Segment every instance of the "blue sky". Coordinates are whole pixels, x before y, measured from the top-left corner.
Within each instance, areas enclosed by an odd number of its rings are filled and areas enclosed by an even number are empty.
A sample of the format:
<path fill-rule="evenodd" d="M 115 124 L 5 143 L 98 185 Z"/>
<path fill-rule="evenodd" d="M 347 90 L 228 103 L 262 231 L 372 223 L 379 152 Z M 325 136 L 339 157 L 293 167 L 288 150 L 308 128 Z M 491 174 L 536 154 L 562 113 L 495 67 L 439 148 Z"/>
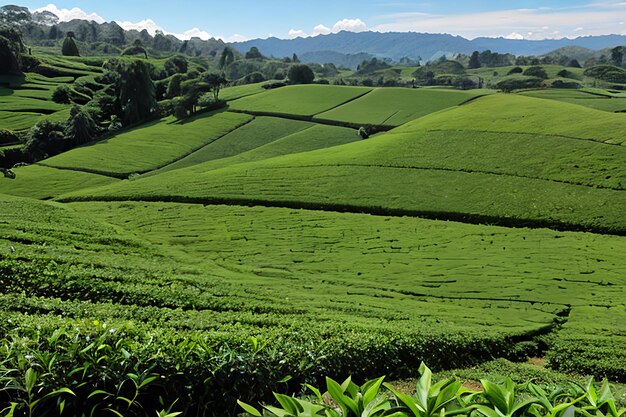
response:
<path fill-rule="evenodd" d="M 570 37 L 615 33 L 626 34 L 626 1 L 612 0 L 562 1 L 433 1 L 373 0 L 259 1 L 247 0 L 213 1 L 188 0 L 184 1 L 159 0 L 143 1 L 98 0 L 64 1 L 59 0 L 52 4 L 34 1 L 18 2 L 34 11 L 44 7 L 65 19 L 88 16 L 96 20 L 117 21 L 127 28 L 146 28 L 152 32 L 158 29 L 181 36 L 220 37 L 227 40 L 248 39 L 273 35 L 282 38 L 323 34 L 344 30 L 411 31 L 454 34 L 471 38 L 483 36 L 535 39 Z"/>

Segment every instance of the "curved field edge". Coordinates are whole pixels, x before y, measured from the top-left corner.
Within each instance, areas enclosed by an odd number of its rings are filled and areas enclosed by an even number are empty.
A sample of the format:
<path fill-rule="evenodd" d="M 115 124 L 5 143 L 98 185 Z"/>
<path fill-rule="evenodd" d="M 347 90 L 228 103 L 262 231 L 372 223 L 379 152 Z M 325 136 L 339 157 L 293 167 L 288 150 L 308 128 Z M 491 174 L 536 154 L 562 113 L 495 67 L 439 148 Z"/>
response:
<path fill-rule="evenodd" d="M 183 122 L 177 122 L 171 117 L 148 123 L 110 138 L 81 147 L 42 161 L 40 165 L 63 169 L 87 172 L 119 178 L 127 178 L 130 174 L 143 173 L 164 167 L 185 157 L 243 125 L 253 120 L 252 116 L 227 112 L 219 112 L 206 115 L 202 114 Z"/>
<path fill-rule="evenodd" d="M 621 208 L 626 205 L 626 192 L 586 187 L 540 180 L 488 174 L 359 166 L 274 166 L 260 162 L 205 172 L 180 170 L 174 175 L 163 175 L 61 196 L 57 199 L 62 202 L 83 201 L 155 201 L 214 204 L 257 205 L 402 216 L 411 216 L 513 227 L 545 227 L 561 230 L 587 231 L 622 235 L 626 234 L 626 226 Z"/>
<path fill-rule="evenodd" d="M 95 339 L 112 346 L 124 346 L 133 362 L 111 362 L 109 368 L 119 373 L 149 369 L 164 376 L 166 386 L 187 401 L 209 391 L 206 401 L 226 401 L 230 405 L 235 398 L 264 399 L 287 374 L 294 378 L 287 385 L 296 391 L 300 382 L 350 374 L 363 378 L 383 373 L 404 376 L 426 359 L 436 369 L 464 367 L 497 357 L 520 359 L 540 348 L 537 339 L 558 330 L 579 306 L 609 301 L 623 285 L 620 239 L 610 236 L 544 231 L 512 231 L 505 229 L 419 220 L 297 210 L 138 203 L 64 205 L 0 196 L 1 247 L 13 246 L 14 252 L 0 257 L 1 334 L 29 334 L 24 354 L 65 351 L 65 338 L 52 347 L 41 341 L 61 330 L 71 335 L 67 340 L 82 351 Z M 467 262 L 458 255 L 471 247 L 483 257 L 466 254 L 486 266 L 505 254 L 523 259 L 525 253 L 513 247 L 503 253 L 502 244 L 537 248 L 536 241 L 544 242 L 536 256 L 553 257 L 551 249 L 592 265 L 600 257 L 619 266 L 611 280 L 612 286 L 592 285 L 598 295 L 569 308 L 572 297 L 556 287 L 565 285 L 580 298 L 590 294 L 565 281 L 552 283 L 551 301 L 502 299 L 502 291 L 488 284 L 493 271 L 477 272 L 486 279 L 484 300 L 470 291 L 478 282 L 471 276 L 464 300 L 447 298 L 450 275 L 441 278 L 435 269 L 406 265 L 407 270 L 424 271 L 421 278 L 406 274 L 399 259 L 419 259 L 426 265 L 441 260 L 441 268 L 458 271 Z M 572 275 L 589 277 L 590 266 L 562 259 Z M 373 238 L 366 257 L 374 268 L 354 262 L 364 240 Z M 59 375 L 69 375 L 73 361 L 58 364 Z M 623 321 L 616 318 L 613 333 L 620 333 Z M 391 267 L 400 267 L 394 281 L 389 273 Z M 423 294 L 415 294 L 415 281 L 419 281 Z M 510 289 L 512 281 L 504 280 L 500 283 Z"/>

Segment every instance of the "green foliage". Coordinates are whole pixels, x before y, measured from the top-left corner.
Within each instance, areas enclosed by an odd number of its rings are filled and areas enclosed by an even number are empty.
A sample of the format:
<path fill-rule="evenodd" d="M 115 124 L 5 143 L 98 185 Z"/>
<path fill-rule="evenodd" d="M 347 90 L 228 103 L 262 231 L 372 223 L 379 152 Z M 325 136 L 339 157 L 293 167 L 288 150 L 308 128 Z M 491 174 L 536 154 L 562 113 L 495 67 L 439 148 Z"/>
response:
<path fill-rule="evenodd" d="M 61 50 L 63 56 L 80 56 L 80 54 L 77 46 L 74 40 L 73 32 L 68 32 L 68 33 L 66 37 L 63 42 L 62 48 L 62 52 Z"/>
<path fill-rule="evenodd" d="M 607 65 L 598 65 L 587 69 L 584 71 L 584 75 L 588 77 L 592 77 L 604 81 L 616 83 L 626 83 L 626 70 L 615 66 Z"/>
<path fill-rule="evenodd" d="M 234 52 L 230 47 L 226 46 L 223 50 L 219 60 L 219 68 L 221 69 L 225 68 L 229 66 L 235 61 L 235 57 Z"/>
<path fill-rule="evenodd" d="M 478 51 L 474 51 L 471 56 L 469 61 L 468 68 L 471 69 L 476 69 L 481 67 L 480 54 Z"/>
<path fill-rule="evenodd" d="M 517 77 L 512 77 L 499 81 L 496 85 L 496 87 L 504 92 L 509 93 L 515 90 L 525 89 L 532 88 L 537 88 L 541 86 L 543 81 L 542 78 L 527 76 L 515 76 Z"/>
<path fill-rule="evenodd" d="M 460 381 L 452 378 L 432 384 L 430 370 L 423 364 L 419 367 L 422 375 L 417 384 L 417 392 L 412 396 L 400 392 L 390 384 L 384 384 L 388 391 L 379 390 L 383 378 L 369 381 L 362 387 L 352 384 L 350 377 L 341 385 L 327 378 L 327 393 L 334 402 L 332 406 L 325 402 L 320 390 L 310 385 L 306 386 L 316 394 L 316 399 L 312 401 L 303 400 L 274 393 L 275 397 L 281 407 L 263 406 L 272 416 L 300 416 L 357 417 L 378 416 L 413 417 L 468 415 L 481 415 L 487 417 L 520 416 L 572 417 L 573 415 L 618 417 L 626 413 L 626 409 L 618 411 L 615 401 L 607 382 L 604 382 L 598 395 L 592 378 L 585 388 L 574 386 L 576 390 L 563 386 L 552 387 L 547 391 L 530 382 L 519 386 L 508 378 L 504 386 L 497 385 L 485 379 L 481 380 L 483 389 L 479 392 L 469 392 L 461 387 Z M 238 405 L 249 415 L 261 417 L 261 411 L 239 400 Z M 523 390 L 523 396 L 517 393 Z"/>
<path fill-rule="evenodd" d="M 541 66 L 532 66 L 523 71 L 523 75 L 530 77 L 534 77 L 543 79 L 547 79 L 548 75 L 545 69 Z"/>
<path fill-rule="evenodd" d="M 10 130 L 2 128 L 0 130 L 0 145 L 14 144 L 20 141 L 18 137 L 15 133 Z"/>
<path fill-rule="evenodd" d="M 78 106 L 74 105 L 70 112 L 70 118 L 65 129 L 65 138 L 71 142 L 73 146 L 81 145 L 91 141 L 97 136 L 97 127 L 90 113 L 85 109 Z"/>
<path fill-rule="evenodd" d="M 315 78 L 315 74 L 313 72 L 310 67 L 304 64 L 294 64 L 289 67 L 288 75 L 289 81 L 293 84 L 311 84 Z"/>
<path fill-rule="evenodd" d="M 245 55 L 245 59 L 263 59 L 264 57 L 258 49 L 257 47 L 251 47 L 251 48 Z"/>
<path fill-rule="evenodd" d="M 181 87 L 182 77 L 180 74 L 176 74 L 170 78 L 165 96 L 170 99 L 180 96 L 182 92 Z"/>
<path fill-rule="evenodd" d="M 146 49 L 142 46 L 134 45 L 136 46 L 131 46 L 123 50 L 120 55 L 125 56 L 134 56 L 138 55 L 146 59 L 148 59 L 148 53 Z"/>
<path fill-rule="evenodd" d="M 66 147 L 65 138 L 65 125 L 61 123 L 51 121 L 47 119 L 43 119 L 30 129 L 24 151 L 28 155 L 35 160 L 43 159 L 51 155 L 59 154 Z"/>
<path fill-rule="evenodd" d="M 69 86 L 65 85 L 59 85 L 54 91 L 52 95 L 52 99 L 55 103 L 62 104 L 67 104 L 71 103 L 71 90 Z"/>
<path fill-rule="evenodd" d="M 188 72 L 189 65 L 187 60 L 185 57 L 177 55 L 167 60 L 164 65 L 164 68 L 168 76 L 171 76 L 175 74 L 184 74 Z"/>
<path fill-rule="evenodd" d="M 148 68 L 144 62 L 139 60 L 135 60 L 130 62 L 119 62 L 115 67 L 115 71 L 117 75 L 116 87 L 118 92 L 118 97 L 123 115 L 125 124 L 130 125 L 146 120 L 152 113 L 156 106 L 154 83 L 151 79 Z"/>

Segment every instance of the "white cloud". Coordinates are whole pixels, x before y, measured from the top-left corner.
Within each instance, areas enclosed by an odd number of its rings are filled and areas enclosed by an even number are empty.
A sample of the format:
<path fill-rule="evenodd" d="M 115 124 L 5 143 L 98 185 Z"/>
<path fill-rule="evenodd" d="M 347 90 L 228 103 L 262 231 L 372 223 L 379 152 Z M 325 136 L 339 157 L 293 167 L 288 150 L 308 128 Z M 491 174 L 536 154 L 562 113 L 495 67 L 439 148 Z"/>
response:
<path fill-rule="evenodd" d="M 383 32 L 398 31 L 408 31 L 438 33 L 447 33 L 464 36 L 468 38 L 510 36 L 524 33 L 524 39 L 544 39 L 621 33 L 624 29 L 620 23 L 626 19 L 626 2 L 590 2 L 587 5 L 562 8 L 513 9 L 474 13 L 441 15 L 418 13 L 402 13 L 377 17 L 382 23 L 372 29 Z"/>
<path fill-rule="evenodd" d="M 320 24 L 314 27 L 314 28 L 311 36 L 326 35 L 331 33 L 332 31 L 331 29 L 322 24 Z"/>
<path fill-rule="evenodd" d="M 358 19 L 344 19 L 335 23 L 332 29 L 333 32 L 336 33 L 341 31 L 360 32 L 366 31 L 368 28 L 366 24 L 362 20 Z"/>
<path fill-rule="evenodd" d="M 98 23 L 104 23 L 105 21 L 103 18 L 95 13 L 88 13 L 77 7 L 71 9 L 59 8 L 54 4 L 48 4 L 48 5 L 34 10 L 31 12 L 37 12 L 48 11 L 54 14 L 63 22 L 70 21 L 74 19 L 78 19 L 85 20 L 94 21 Z"/>
<path fill-rule="evenodd" d="M 523 40 L 524 38 L 524 36 L 523 35 L 516 32 L 513 32 L 508 35 L 504 37 L 507 39 L 518 40 Z"/>
<path fill-rule="evenodd" d="M 292 39 L 300 37 L 306 37 L 308 36 L 307 33 L 302 30 L 290 29 L 288 33 L 288 37 Z"/>
<path fill-rule="evenodd" d="M 164 28 L 159 25 L 151 19 L 147 19 L 136 23 L 134 23 L 127 21 L 115 21 L 119 26 L 126 30 L 134 30 L 141 31 L 145 29 L 153 36 L 155 35 L 157 30 L 163 32 L 165 32 Z"/>
<path fill-rule="evenodd" d="M 330 28 L 322 24 L 320 24 L 314 27 L 310 36 L 306 32 L 302 30 L 291 29 L 288 33 L 288 38 L 293 39 L 299 37 L 314 37 L 320 35 L 325 35 L 333 33 L 337 33 L 342 31 L 357 32 L 362 32 L 368 30 L 367 24 L 360 19 L 356 18 L 357 19 L 343 19 L 338 21 Z"/>

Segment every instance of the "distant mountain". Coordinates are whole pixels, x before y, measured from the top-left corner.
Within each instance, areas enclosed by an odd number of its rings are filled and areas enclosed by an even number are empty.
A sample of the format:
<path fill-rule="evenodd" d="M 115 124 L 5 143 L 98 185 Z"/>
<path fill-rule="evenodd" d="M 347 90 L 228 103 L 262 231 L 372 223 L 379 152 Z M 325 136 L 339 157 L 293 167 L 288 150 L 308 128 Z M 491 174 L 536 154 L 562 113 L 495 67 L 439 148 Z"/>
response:
<path fill-rule="evenodd" d="M 278 57 L 291 56 L 294 52 L 299 56 L 322 51 L 349 54 L 367 53 L 380 58 L 388 58 L 398 61 L 404 57 L 426 60 L 434 59 L 438 56 L 462 53 L 469 54 L 476 50 L 480 51 L 489 50 L 500 53 L 511 53 L 515 55 L 528 55 L 539 56 L 563 47 L 576 46 L 596 50 L 608 48 L 626 44 L 626 36 L 614 35 L 580 37 L 575 39 L 543 40 L 536 41 L 528 40 L 514 40 L 502 38 L 477 38 L 471 41 L 462 37 L 445 34 L 433 34 L 409 32 L 391 32 L 387 33 L 371 32 L 352 33 L 344 31 L 336 34 L 322 35 L 314 37 L 285 40 L 275 38 L 251 40 L 232 44 L 235 49 L 244 53 L 255 45 L 264 55 Z"/>
<path fill-rule="evenodd" d="M 319 51 L 315 52 L 307 52 L 298 57 L 303 63 L 318 63 L 323 64 L 328 63 L 332 63 L 338 66 L 352 69 L 356 69 L 363 61 L 370 60 L 375 57 L 373 55 L 365 53 L 351 54 L 347 54 L 331 51 Z"/>

